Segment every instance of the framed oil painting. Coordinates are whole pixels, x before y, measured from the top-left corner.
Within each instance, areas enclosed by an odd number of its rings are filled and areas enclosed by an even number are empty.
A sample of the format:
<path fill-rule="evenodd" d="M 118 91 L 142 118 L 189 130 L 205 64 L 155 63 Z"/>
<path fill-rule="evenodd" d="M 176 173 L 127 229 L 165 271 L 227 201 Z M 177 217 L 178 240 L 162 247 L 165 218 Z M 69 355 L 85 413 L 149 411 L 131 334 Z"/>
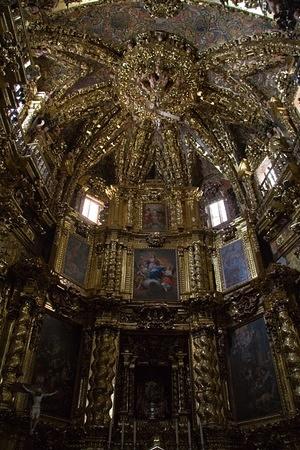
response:
<path fill-rule="evenodd" d="M 242 239 L 239 239 L 230 243 L 226 245 L 220 249 L 220 256 L 223 274 L 224 286 L 226 290 L 231 287 L 242 283 L 248 281 L 251 277 L 247 259 L 245 253 Z"/>
<path fill-rule="evenodd" d="M 57 391 L 55 395 L 43 399 L 42 408 L 42 412 L 47 415 L 63 418 L 70 418 L 73 400 L 73 396 L 76 378 L 77 366 L 81 337 L 81 327 L 63 320 L 58 319 L 47 313 L 43 320 L 38 348 L 37 349 L 33 377 L 33 384 L 42 387 L 43 391 L 50 393 Z"/>
<path fill-rule="evenodd" d="M 133 299 L 137 301 L 147 301 L 170 302 L 178 300 L 177 263 L 176 256 L 176 251 L 173 249 L 157 249 L 153 250 L 145 249 L 136 249 L 134 253 L 134 276 Z"/>
<path fill-rule="evenodd" d="M 143 230 L 148 231 L 165 231 L 167 227 L 167 221 L 166 208 L 163 203 L 147 203 L 143 205 L 143 215 L 142 220 Z"/>
<path fill-rule="evenodd" d="M 274 365 L 265 324 L 264 318 L 259 318 L 254 321 L 234 329 L 229 332 L 229 360 L 231 379 L 231 388 L 233 409 L 236 420 L 243 421 L 270 416 L 280 413 L 281 409 L 281 405 Z"/>
<path fill-rule="evenodd" d="M 87 269 L 90 249 L 90 245 L 80 237 L 74 234 L 70 234 L 69 237 L 65 253 L 63 268 L 63 274 L 75 282 L 84 285 Z"/>

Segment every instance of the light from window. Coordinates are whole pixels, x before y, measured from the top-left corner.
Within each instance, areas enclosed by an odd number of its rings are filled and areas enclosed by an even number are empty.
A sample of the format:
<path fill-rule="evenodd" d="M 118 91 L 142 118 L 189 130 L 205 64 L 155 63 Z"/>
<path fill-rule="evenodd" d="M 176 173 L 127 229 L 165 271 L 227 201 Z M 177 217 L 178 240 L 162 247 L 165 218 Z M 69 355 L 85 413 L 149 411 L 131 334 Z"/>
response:
<path fill-rule="evenodd" d="M 208 209 L 210 218 L 211 226 L 214 227 L 219 225 L 222 223 L 227 221 L 227 215 L 224 200 L 220 200 L 215 202 L 208 205 Z"/>
<path fill-rule="evenodd" d="M 99 214 L 101 206 L 101 203 L 90 197 L 86 196 L 84 200 L 82 211 L 82 215 L 89 219 L 91 221 L 95 223 L 98 223 Z"/>
<path fill-rule="evenodd" d="M 259 166 L 256 171 L 257 178 L 260 185 L 264 190 L 268 190 L 270 189 L 276 184 L 277 180 L 277 176 L 275 170 L 273 169 L 271 160 L 267 157 L 266 157 Z"/>

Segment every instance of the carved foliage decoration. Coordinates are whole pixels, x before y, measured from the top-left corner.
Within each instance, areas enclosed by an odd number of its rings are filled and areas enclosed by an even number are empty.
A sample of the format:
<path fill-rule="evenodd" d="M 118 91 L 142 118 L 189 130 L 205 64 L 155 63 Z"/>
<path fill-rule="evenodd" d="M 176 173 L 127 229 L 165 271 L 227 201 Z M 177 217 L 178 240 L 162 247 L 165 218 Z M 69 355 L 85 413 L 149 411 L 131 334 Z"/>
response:
<path fill-rule="evenodd" d="M 140 327 L 143 328 L 155 329 L 164 328 L 168 329 L 173 328 L 176 314 L 176 311 L 171 310 L 166 306 L 155 306 L 151 307 L 143 307 L 139 313 L 140 321 Z"/>

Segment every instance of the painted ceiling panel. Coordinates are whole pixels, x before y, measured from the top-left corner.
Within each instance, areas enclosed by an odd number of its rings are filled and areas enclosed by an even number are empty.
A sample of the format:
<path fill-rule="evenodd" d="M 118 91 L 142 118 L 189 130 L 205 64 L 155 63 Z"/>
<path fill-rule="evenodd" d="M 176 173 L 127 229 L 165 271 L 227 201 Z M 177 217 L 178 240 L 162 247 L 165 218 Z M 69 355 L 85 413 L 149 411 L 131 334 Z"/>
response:
<path fill-rule="evenodd" d="M 49 20 L 63 27 L 70 26 L 78 31 L 99 37 L 109 44 L 122 47 L 130 38 L 137 34 L 157 30 L 169 32 L 181 36 L 199 49 L 203 50 L 242 37 L 276 30 L 275 26 L 269 19 L 252 15 L 236 10 L 225 8 L 219 5 L 203 4 L 198 6 L 186 5 L 179 14 L 171 18 L 153 18 L 141 4 L 118 3 L 109 5 L 100 5 L 94 4 L 68 10 L 50 15 Z"/>

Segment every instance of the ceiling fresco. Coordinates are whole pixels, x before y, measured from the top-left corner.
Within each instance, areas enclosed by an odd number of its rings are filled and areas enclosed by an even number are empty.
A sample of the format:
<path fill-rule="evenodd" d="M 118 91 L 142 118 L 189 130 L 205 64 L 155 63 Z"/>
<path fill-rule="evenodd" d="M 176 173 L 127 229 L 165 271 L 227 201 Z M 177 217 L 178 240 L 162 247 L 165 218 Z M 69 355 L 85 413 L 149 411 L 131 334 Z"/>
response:
<path fill-rule="evenodd" d="M 269 19 L 252 15 L 238 10 L 227 9 L 219 5 L 204 4 L 197 6 L 185 5 L 182 11 L 174 17 L 168 18 L 153 18 L 141 4 L 118 3 L 109 5 L 100 5 L 94 4 L 64 11 L 60 13 L 53 14 L 49 17 L 49 21 L 63 27 L 71 27 L 83 33 L 99 37 L 111 45 L 123 47 L 126 42 L 137 34 L 157 30 L 169 32 L 181 36 L 199 49 L 204 51 L 208 48 L 245 36 L 262 33 L 276 29 L 274 23 Z"/>

